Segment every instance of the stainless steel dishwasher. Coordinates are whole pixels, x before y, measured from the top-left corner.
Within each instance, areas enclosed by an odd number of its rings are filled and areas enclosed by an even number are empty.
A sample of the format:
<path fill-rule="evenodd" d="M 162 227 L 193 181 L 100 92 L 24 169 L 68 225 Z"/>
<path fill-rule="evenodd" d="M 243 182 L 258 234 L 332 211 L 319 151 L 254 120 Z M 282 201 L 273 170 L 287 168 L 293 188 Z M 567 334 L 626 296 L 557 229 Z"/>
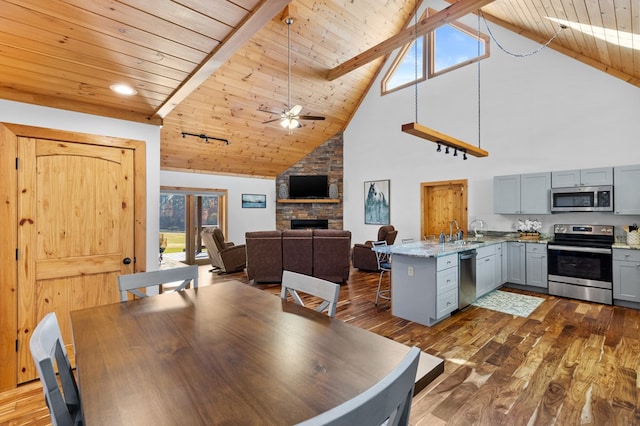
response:
<path fill-rule="evenodd" d="M 462 309 L 468 306 L 476 300 L 476 258 L 477 254 L 476 250 L 467 250 L 465 251 L 459 252 L 459 304 L 458 309 Z"/>

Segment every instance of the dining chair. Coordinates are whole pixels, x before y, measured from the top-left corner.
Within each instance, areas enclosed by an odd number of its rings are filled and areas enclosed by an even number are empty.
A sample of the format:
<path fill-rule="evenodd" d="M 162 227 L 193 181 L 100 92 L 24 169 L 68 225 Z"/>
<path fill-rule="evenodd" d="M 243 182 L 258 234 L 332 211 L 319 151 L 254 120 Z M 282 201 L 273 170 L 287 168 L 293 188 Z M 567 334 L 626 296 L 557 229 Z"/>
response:
<path fill-rule="evenodd" d="M 345 426 L 364 425 L 368 426 L 375 425 L 404 426 L 408 425 L 414 386 L 420 354 L 420 348 L 412 347 L 409 352 L 399 364 L 386 376 L 380 381 L 365 391 L 351 399 L 319 415 L 297 424 L 300 426 Z"/>
<path fill-rule="evenodd" d="M 380 271 L 378 287 L 376 294 L 375 305 L 378 304 L 379 299 L 391 300 L 391 278 L 389 278 L 389 284 L 388 289 L 382 290 L 381 286 L 383 274 L 386 272 L 391 272 L 391 253 L 386 250 L 387 244 L 386 240 L 373 242 L 373 249 L 379 248 L 379 250 L 375 250 L 378 267 Z"/>
<path fill-rule="evenodd" d="M 30 339 L 30 350 L 39 376 L 43 386 L 45 400 L 50 412 L 52 424 L 56 426 L 82 425 L 82 413 L 77 385 L 61 334 L 56 314 L 52 312 L 46 315 L 38 324 L 34 330 Z M 60 384 L 59 384 L 53 364 L 57 365 Z"/>
<path fill-rule="evenodd" d="M 323 299 L 323 301 L 315 310 L 319 312 L 326 310 L 330 317 L 335 317 L 340 288 L 338 284 L 318 278 L 290 271 L 284 270 L 282 277 L 281 299 L 287 300 L 289 294 L 294 302 L 302 306 L 305 306 L 298 292 L 299 291 Z"/>
<path fill-rule="evenodd" d="M 180 291 L 188 288 L 192 280 L 194 289 L 198 287 L 198 265 L 190 265 L 190 266 L 160 270 L 156 271 L 143 272 L 118 276 L 118 283 L 120 294 L 120 299 L 122 303 L 128 300 L 128 292 L 141 299 L 148 296 L 144 293 L 139 289 L 154 286 L 159 286 L 164 284 L 182 281 L 182 283 L 175 287 L 173 291 Z"/>

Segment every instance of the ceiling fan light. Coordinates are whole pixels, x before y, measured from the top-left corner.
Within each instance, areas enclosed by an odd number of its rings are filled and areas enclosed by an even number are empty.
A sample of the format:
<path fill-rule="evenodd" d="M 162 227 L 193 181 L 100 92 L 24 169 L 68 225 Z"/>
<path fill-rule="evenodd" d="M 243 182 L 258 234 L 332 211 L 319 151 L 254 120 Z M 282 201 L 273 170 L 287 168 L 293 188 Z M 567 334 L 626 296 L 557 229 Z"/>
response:
<path fill-rule="evenodd" d="M 289 129 L 294 129 L 300 127 L 300 124 L 298 120 L 294 118 L 292 118 L 291 120 L 290 118 Z"/>
<path fill-rule="evenodd" d="M 290 124 L 290 122 L 289 118 L 283 118 L 280 123 L 280 125 L 284 128 L 289 128 Z"/>

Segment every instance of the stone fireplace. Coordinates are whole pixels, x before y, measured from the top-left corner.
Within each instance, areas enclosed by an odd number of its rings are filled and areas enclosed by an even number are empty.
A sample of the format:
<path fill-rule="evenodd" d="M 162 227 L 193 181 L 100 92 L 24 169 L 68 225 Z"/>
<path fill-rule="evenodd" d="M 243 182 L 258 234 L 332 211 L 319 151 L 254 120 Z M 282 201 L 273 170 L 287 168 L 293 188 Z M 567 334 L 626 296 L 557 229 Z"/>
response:
<path fill-rule="evenodd" d="M 287 229 L 302 229 L 315 228 L 315 226 L 305 226 L 301 228 L 293 228 L 293 221 L 323 221 L 322 225 L 327 229 L 343 229 L 343 205 L 342 201 L 343 187 L 343 136 L 340 132 L 277 177 L 275 184 L 276 192 L 282 183 L 288 185 L 289 175 L 328 175 L 329 184 L 335 184 L 338 188 L 338 200 L 296 200 L 290 199 L 282 200 L 278 199 L 276 203 L 276 229 L 282 230 Z"/>

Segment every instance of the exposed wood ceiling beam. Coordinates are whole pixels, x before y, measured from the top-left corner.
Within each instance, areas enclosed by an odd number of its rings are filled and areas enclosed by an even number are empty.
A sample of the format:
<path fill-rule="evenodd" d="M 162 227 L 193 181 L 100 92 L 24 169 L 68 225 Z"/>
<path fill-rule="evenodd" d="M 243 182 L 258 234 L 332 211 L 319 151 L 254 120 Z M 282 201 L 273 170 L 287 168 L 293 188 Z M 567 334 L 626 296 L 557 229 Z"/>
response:
<path fill-rule="evenodd" d="M 156 111 L 156 115 L 163 118 L 199 86 L 210 76 L 260 29 L 283 10 L 292 0 L 262 0 L 260 5 L 224 40 L 207 57 L 193 72 Z"/>
<path fill-rule="evenodd" d="M 344 75 L 380 57 L 390 53 L 394 50 L 409 43 L 419 36 L 421 36 L 441 26 L 454 21 L 459 18 L 475 11 L 483 6 L 492 2 L 494 0 L 461 0 L 456 3 L 419 22 L 415 25 L 405 29 L 397 34 L 360 54 L 330 70 L 327 76 L 327 80 L 331 81 Z"/>

